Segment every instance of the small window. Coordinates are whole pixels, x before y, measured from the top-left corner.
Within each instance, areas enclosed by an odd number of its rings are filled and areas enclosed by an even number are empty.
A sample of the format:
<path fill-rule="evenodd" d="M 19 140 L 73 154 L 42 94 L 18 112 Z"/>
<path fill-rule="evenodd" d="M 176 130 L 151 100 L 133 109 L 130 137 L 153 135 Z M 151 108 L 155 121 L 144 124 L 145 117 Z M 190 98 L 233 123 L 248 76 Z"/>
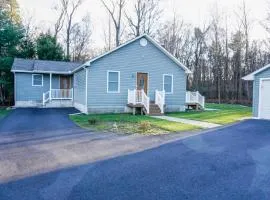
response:
<path fill-rule="evenodd" d="M 163 75 L 163 90 L 166 92 L 164 93 L 171 94 L 173 93 L 173 75 Z"/>
<path fill-rule="evenodd" d="M 43 75 L 41 74 L 33 74 L 32 77 L 32 86 L 43 86 Z"/>
<path fill-rule="evenodd" d="M 107 92 L 110 93 L 119 93 L 120 91 L 120 72 L 116 71 L 108 71 L 107 76 Z"/>

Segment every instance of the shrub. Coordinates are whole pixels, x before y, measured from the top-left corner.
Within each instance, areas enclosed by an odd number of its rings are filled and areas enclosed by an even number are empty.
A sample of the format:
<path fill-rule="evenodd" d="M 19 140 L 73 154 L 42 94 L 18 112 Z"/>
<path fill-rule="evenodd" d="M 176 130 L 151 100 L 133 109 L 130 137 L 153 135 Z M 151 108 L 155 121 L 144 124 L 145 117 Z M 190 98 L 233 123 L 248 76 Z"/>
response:
<path fill-rule="evenodd" d="M 92 125 L 96 125 L 98 121 L 98 119 L 96 118 L 89 118 L 88 121 L 89 124 Z"/>
<path fill-rule="evenodd" d="M 146 121 L 143 121 L 139 123 L 138 128 L 140 131 L 144 133 L 150 130 L 151 128 L 151 126 L 150 122 Z"/>

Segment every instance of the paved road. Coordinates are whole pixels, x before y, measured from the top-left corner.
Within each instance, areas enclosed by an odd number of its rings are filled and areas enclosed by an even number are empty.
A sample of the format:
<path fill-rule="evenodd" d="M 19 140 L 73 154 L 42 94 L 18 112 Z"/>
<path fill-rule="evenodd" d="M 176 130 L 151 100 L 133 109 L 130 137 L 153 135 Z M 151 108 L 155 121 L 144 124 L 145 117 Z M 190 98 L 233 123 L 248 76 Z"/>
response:
<path fill-rule="evenodd" d="M 78 199 L 82 200 L 97 199 L 127 199 L 131 200 L 136 199 L 145 200 L 154 199 L 207 199 L 205 200 L 218 199 L 230 200 L 239 199 L 257 199 L 259 200 L 270 199 L 270 122 L 266 121 L 248 120 L 237 125 L 166 144 L 159 147 L 128 155 L 68 168 L 0 184 L 0 199 L 3 200 L 7 199 L 11 200 L 16 199 L 24 200 L 51 199 Z"/>

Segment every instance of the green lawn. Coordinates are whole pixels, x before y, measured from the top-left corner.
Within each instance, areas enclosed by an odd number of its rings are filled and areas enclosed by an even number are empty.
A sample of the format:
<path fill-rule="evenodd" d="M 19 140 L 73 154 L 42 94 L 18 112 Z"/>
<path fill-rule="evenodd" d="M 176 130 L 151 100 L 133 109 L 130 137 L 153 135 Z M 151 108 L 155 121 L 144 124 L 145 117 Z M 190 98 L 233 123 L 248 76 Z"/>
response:
<path fill-rule="evenodd" d="M 250 117 L 252 116 L 252 108 L 239 105 L 223 104 L 206 104 L 206 108 L 215 109 L 219 109 L 217 110 L 198 112 L 194 111 L 173 113 L 168 114 L 169 116 L 181 118 L 190 119 L 209 122 L 223 125 L 228 124 L 239 121 L 243 118 Z"/>
<path fill-rule="evenodd" d="M 69 116 L 73 121 L 81 127 L 95 131 L 105 131 L 130 134 L 134 133 L 149 134 L 155 135 L 156 134 L 166 134 L 172 132 L 190 131 L 200 129 L 199 127 L 194 126 L 175 122 L 171 122 L 164 120 L 156 119 L 146 116 L 134 116 L 130 114 L 111 114 L 85 115 L 77 115 Z M 88 120 L 92 121 L 92 125 Z"/>
<path fill-rule="evenodd" d="M 0 120 L 6 116 L 6 115 L 11 111 L 6 109 L 6 108 L 0 108 Z"/>

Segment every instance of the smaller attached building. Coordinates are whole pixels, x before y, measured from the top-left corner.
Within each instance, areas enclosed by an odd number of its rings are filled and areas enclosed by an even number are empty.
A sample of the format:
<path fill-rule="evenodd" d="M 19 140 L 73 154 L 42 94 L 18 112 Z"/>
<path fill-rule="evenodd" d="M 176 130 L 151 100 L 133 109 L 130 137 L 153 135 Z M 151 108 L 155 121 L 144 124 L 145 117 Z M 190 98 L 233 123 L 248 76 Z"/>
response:
<path fill-rule="evenodd" d="M 248 81 L 253 81 L 253 116 L 254 118 L 265 119 L 270 119 L 270 64 L 266 66 L 242 78 L 245 80 Z"/>
<path fill-rule="evenodd" d="M 12 72 L 14 73 L 14 89 L 15 107 L 35 107 L 39 106 L 56 107 L 73 107 L 73 94 L 74 90 L 73 83 L 73 76 L 72 71 L 81 65 L 81 63 L 63 62 L 55 61 L 35 60 L 15 58 L 12 68 Z"/>

